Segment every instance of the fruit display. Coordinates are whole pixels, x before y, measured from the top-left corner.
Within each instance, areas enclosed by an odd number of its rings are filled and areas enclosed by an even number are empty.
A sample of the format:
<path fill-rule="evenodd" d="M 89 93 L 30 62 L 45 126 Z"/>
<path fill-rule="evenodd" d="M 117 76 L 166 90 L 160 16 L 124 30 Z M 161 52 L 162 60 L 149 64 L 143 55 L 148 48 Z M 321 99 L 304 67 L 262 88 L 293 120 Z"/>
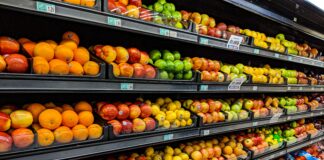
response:
<path fill-rule="evenodd" d="M 5 105 L 0 108 L 0 117 L 1 126 L 0 131 L 1 139 L 6 140 L 0 142 L 1 146 L 1 152 L 7 152 L 13 149 L 21 149 L 29 147 L 35 143 L 38 147 L 43 147 L 60 144 L 68 144 L 74 142 L 80 142 L 90 140 L 102 139 L 103 133 L 103 128 L 101 125 L 94 123 L 94 117 L 91 105 L 85 101 L 77 102 L 74 107 L 68 104 L 63 104 L 62 106 L 58 106 L 51 102 L 43 104 L 37 103 L 32 103 L 24 105 L 21 109 L 13 105 Z"/>
<path fill-rule="evenodd" d="M 283 78 L 281 70 L 279 69 L 272 68 L 268 65 L 264 65 L 264 67 L 262 68 L 246 66 L 243 67 L 243 72 L 247 74 L 252 76 L 252 83 L 256 83 L 267 84 L 265 83 L 272 84 L 284 84 L 285 82 L 284 78 Z"/>
<path fill-rule="evenodd" d="M 290 122 L 290 124 L 288 124 L 282 125 L 283 132 L 283 136 L 288 145 L 290 145 L 297 142 L 301 142 L 306 139 L 308 135 L 306 131 L 305 119 L 301 119 L 297 121 Z"/>
<path fill-rule="evenodd" d="M 324 159 L 324 152 L 322 150 L 323 146 L 324 145 L 320 143 L 316 143 L 309 146 L 305 147 L 300 150 L 287 154 L 285 158 L 284 156 L 282 159 L 297 160 L 306 160 L 310 159 L 315 160 L 319 160 Z"/>
<path fill-rule="evenodd" d="M 151 50 L 149 54 L 152 61 L 152 63 L 155 67 L 159 69 L 159 78 L 162 79 L 166 79 L 173 80 L 171 79 L 184 80 L 192 80 L 193 77 L 194 79 L 194 72 L 190 69 L 192 69 L 193 65 L 189 58 L 184 58 L 182 61 L 180 52 L 176 51 L 171 52 L 168 50 L 161 50 L 163 51 L 155 50 Z"/>
<path fill-rule="evenodd" d="M 174 27 L 180 29 L 187 29 L 191 26 L 190 25 L 189 21 L 184 21 L 180 12 L 176 10 L 175 4 L 171 3 L 170 3 L 165 0 L 159 0 L 155 2 L 156 3 L 150 5 L 146 5 L 142 4 L 142 0 L 104 0 L 105 4 L 109 11 L 115 13 L 142 20 L 159 24 L 162 24 Z"/>
<path fill-rule="evenodd" d="M 244 78 L 244 80 L 247 80 L 248 79 L 246 74 L 244 72 L 244 65 L 240 63 L 239 63 L 234 66 L 234 65 L 225 64 L 221 66 L 220 70 L 225 73 L 227 74 L 226 81 L 231 81 L 235 79 L 236 78 Z"/>
<path fill-rule="evenodd" d="M 275 113 L 280 113 L 283 111 L 280 109 L 275 105 L 268 105 L 269 102 L 267 103 L 265 103 L 262 99 L 244 99 L 243 102 L 243 107 L 247 110 L 252 111 L 253 115 L 253 118 L 262 118 L 266 117 L 271 116 Z M 269 99 L 270 98 L 265 99 L 269 101 Z M 266 105 L 264 104 L 268 104 Z"/>
<path fill-rule="evenodd" d="M 106 120 L 108 124 L 112 125 L 114 135 L 118 137 L 118 136 L 123 135 L 134 133 L 140 133 L 147 132 L 155 130 L 163 130 L 172 128 L 177 128 L 189 126 L 193 126 L 194 123 L 190 112 L 183 109 L 179 101 L 174 101 L 167 97 L 165 98 L 157 98 L 154 104 L 149 100 L 143 100 L 142 98 L 138 98 L 134 103 L 130 102 L 117 102 L 113 103 L 103 102 L 98 102 L 96 111 L 102 119 Z"/>
<path fill-rule="evenodd" d="M 242 109 L 243 107 L 243 100 L 241 99 L 236 100 L 234 99 L 228 99 L 224 100 L 218 99 L 207 99 L 195 100 L 189 99 L 184 101 L 183 102 L 183 106 L 200 117 L 202 118 L 202 124 L 211 124 L 215 123 L 228 122 L 241 120 L 245 120 L 249 119 L 249 112 L 244 109 Z"/>
<path fill-rule="evenodd" d="M 75 5 L 83 6 L 92 8 L 93 7 L 96 5 L 96 0 L 52 0 L 54 1 L 63 2 Z"/>
<path fill-rule="evenodd" d="M 310 105 L 311 110 L 315 110 L 324 108 L 324 95 L 322 94 L 312 94 L 311 96 L 307 97 L 309 99 L 307 99 L 308 101 L 311 100 L 311 102 L 307 102 L 308 104 L 309 105 Z"/>

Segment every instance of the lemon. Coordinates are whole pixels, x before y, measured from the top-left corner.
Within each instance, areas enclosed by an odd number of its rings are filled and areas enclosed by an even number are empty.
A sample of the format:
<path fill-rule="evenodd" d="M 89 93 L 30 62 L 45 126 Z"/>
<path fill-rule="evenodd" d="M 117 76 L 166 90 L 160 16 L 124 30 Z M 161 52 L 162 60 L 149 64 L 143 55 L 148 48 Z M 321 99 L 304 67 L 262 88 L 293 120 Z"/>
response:
<path fill-rule="evenodd" d="M 176 119 L 176 113 L 171 111 L 170 113 L 168 110 L 166 117 L 165 116 L 166 120 L 170 121 L 170 123 L 173 123 Z"/>
<path fill-rule="evenodd" d="M 175 156 L 174 155 L 173 160 L 181 160 L 183 159 L 179 156 Z"/>
<path fill-rule="evenodd" d="M 153 147 L 148 147 L 150 148 L 146 148 L 145 153 L 146 156 L 152 156 L 154 154 L 154 150 Z"/>
<path fill-rule="evenodd" d="M 174 154 L 176 155 L 180 155 L 178 154 L 182 153 L 180 149 L 179 148 L 175 148 L 174 150 Z"/>
<path fill-rule="evenodd" d="M 149 105 L 151 105 L 152 104 L 150 100 L 145 100 L 145 102 L 143 102 Z"/>
<path fill-rule="evenodd" d="M 187 121 L 187 125 L 190 126 L 192 123 L 192 119 L 188 119 Z"/>
<path fill-rule="evenodd" d="M 155 155 L 153 158 L 153 160 L 162 160 L 162 159 L 161 155 Z"/>
<path fill-rule="evenodd" d="M 165 103 L 163 97 L 162 99 L 161 97 L 157 99 L 156 102 L 157 105 L 161 106 Z"/>
<path fill-rule="evenodd" d="M 180 121 L 176 119 L 173 124 L 172 127 L 175 128 L 176 128 L 180 127 L 181 123 Z"/>
<path fill-rule="evenodd" d="M 166 120 L 163 122 L 163 127 L 167 129 L 171 128 L 170 127 L 170 122 Z"/>
<path fill-rule="evenodd" d="M 165 104 L 166 102 L 167 104 L 172 102 L 172 99 L 168 97 L 167 96 L 164 100 Z"/>
<path fill-rule="evenodd" d="M 183 118 L 183 119 L 187 120 L 190 119 L 190 112 L 188 111 L 184 111 Z"/>
<path fill-rule="evenodd" d="M 163 121 L 162 122 L 166 119 L 165 115 L 164 115 L 160 113 L 154 117 L 156 118 L 155 119 L 159 121 Z"/>
<path fill-rule="evenodd" d="M 181 102 L 177 100 L 173 102 L 177 107 L 177 109 L 180 109 L 181 107 Z"/>
<path fill-rule="evenodd" d="M 177 119 L 181 120 L 185 117 L 184 116 L 185 111 L 179 110 L 178 109 L 176 113 L 177 115 Z"/>
<path fill-rule="evenodd" d="M 169 111 L 175 111 L 177 108 L 176 104 L 172 102 L 170 103 L 168 103 L 167 108 Z"/>
<path fill-rule="evenodd" d="M 162 159 L 167 160 L 172 160 L 173 159 L 172 155 L 167 154 L 163 156 L 165 157 Z"/>
<path fill-rule="evenodd" d="M 187 124 L 186 120 L 182 119 L 180 123 L 181 128 L 182 127 L 185 127 Z"/>
<path fill-rule="evenodd" d="M 178 155 L 180 156 L 182 160 L 189 160 L 189 158 L 188 154 L 184 153 L 182 153 Z"/>
<path fill-rule="evenodd" d="M 172 147 L 168 146 L 167 145 L 164 151 L 166 155 L 172 155 L 170 156 L 174 155 L 174 151 Z"/>
<path fill-rule="evenodd" d="M 160 110 L 164 112 L 167 112 L 167 109 L 164 107 L 163 106 Z"/>
<path fill-rule="evenodd" d="M 160 111 L 160 109 L 158 105 L 153 104 L 151 107 L 152 111 L 152 115 L 154 116 L 158 114 Z"/>
<path fill-rule="evenodd" d="M 166 113 L 163 111 L 161 111 L 157 114 L 161 114 L 165 116 L 166 116 Z"/>

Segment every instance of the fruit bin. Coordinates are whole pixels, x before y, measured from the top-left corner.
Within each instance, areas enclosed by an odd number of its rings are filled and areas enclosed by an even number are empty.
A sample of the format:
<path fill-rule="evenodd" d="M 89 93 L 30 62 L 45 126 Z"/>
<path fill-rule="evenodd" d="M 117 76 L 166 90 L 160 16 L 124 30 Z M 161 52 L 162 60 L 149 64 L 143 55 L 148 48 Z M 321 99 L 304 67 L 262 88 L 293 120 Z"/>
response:
<path fill-rule="evenodd" d="M 287 116 L 292 115 L 296 115 L 303 114 L 307 112 L 308 112 L 312 111 L 310 110 L 310 106 L 306 104 L 307 108 L 307 110 L 301 110 L 297 107 L 296 106 L 297 110 L 296 112 L 291 111 L 290 112 L 287 108 L 286 113 Z"/>
<path fill-rule="evenodd" d="M 147 81 L 164 82 L 196 82 L 197 77 L 198 73 L 197 72 L 192 70 L 192 72 L 193 74 L 191 79 L 190 80 L 186 80 L 174 79 L 173 80 L 163 79 L 160 78 L 160 70 L 154 67 L 153 66 L 154 70 L 155 68 L 156 74 L 155 78 L 151 79 L 147 78 L 143 78 L 127 77 L 116 77 L 113 73 L 113 65 L 109 64 L 106 64 L 107 67 L 106 67 L 108 79 L 118 80 L 125 81 L 129 80 L 140 81 Z"/>
<path fill-rule="evenodd" d="M 253 120 L 268 119 L 274 118 L 272 117 L 277 113 L 272 113 L 274 112 L 270 109 L 266 107 L 264 107 L 260 109 L 266 108 L 265 109 L 269 110 L 268 111 L 268 114 L 263 116 L 261 115 L 259 114 L 261 113 L 256 114 L 255 112 L 251 111 L 253 113 L 251 113 L 252 115 L 251 116 Z M 286 111 L 285 109 L 281 109 L 280 106 L 278 109 L 280 110 L 279 113 L 282 113 L 281 116 L 285 115 Z M 278 118 L 280 118 L 279 116 Z M 259 111 L 260 113 L 260 110 Z"/>
<path fill-rule="evenodd" d="M 306 135 L 298 137 L 294 136 L 297 138 L 294 140 L 286 141 L 286 147 L 288 147 L 298 144 L 306 142 L 310 139 L 310 136 L 306 134 Z"/>
<path fill-rule="evenodd" d="M 252 153 L 253 152 L 249 150 L 244 147 L 243 150 L 247 152 L 249 154 L 245 156 L 243 155 L 241 155 L 237 157 L 237 160 L 247 160 L 251 159 Z M 222 156 L 228 159 L 230 159 L 230 156 L 226 155 L 222 153 Z"/>
<path fill-rule="evenodd" d="M 197 71 L 197 81 L 198 83 L 207 84 L 216 84 L 227 85 L 231 83 L 231 80 L 228 80 L 228 77 L 229 75 L 220 71 L 216 72 L 218 73 L 221 72 L 224 76 L 223 80 L 222 82 L 219 78 L 218 81 L 206 81 L 202 80 L 202 73 Z M 251 76 L 250 75 L 246 75 L 247 78 L 245 82 L 242 83 L 244 84 L 249 84 L 251 80 Z"/>
<path fill-rule="evenodd" d="M 266 43 L 268 47 L 266 48 L 260 47 L 256 45 L 255 46 L 255 41 L 254 37 L 251 37 L 251 41 L 250 45 L 255 48 L 256 48 L 269 51 L 273 52 L 277 52 L 281 54 L 287 54 L 288 52 L 287 53 L 287 49 L 285 46 L 283 51 L 282 49 L 280 53 L 279 50 L 275 51 L 276 50 L 271 50 L 269 49 L 271 44 L 272 43 L 266 42 L 264 43 Z"/>
<path fill-rule="evenodd" d="M 76 8 L 84 11 L 89 10 L 87 9 L 101 11 L 101 6 L 102 2 L 101 1 L 103 0 L 90 0 L 90 4 L 89 2 L 84 2 L 87 4 L 85 5 L 75 4 L 67 2 L 64 2 L 64 0 L 41 0 L 39 1 L 45 2 L 52 3 L 56 5 L 60 5 L 66 7 L 72 8 Z M 94 2 L 94 4 L 91 3 Z"/>
<path fill-rule="evenodd" d="M 263 151 L 261 152 L 257 151 L 259 152 L 257 152 L 250 150 L 252 154 L 251 158 L 254 159 L 255 159 L 261 156 L 266 155 L 271 153 L 282 149 L 286 147 L 286 142 L 281 142 L 275 145 L 262 148 Z"/>
<path fill-rule="evenodd" d="M 176 30 L 181 30 L 191 32 L 193 29 L 193 25 L 192 21 L 185 21 L 181 19 L 182 29 L 171 26 L 165 24 L 164 25 L 165 21 L 169 21 L 167 18 L 158 12 L 156 12 L 147 8 L 135 6 L 136 5 L 128 5 L 133 7 L 134 8 L 130 9 L 131 12 L 135 12 L 132 10 L 138 10 L 139 14 L 138 17 L 134 17 L 133 15 L 128 16 L 127 13 L 129 13 L 129 12 L 126 5 L 118 3 L 122 6 L 115 6 L 116 8 L 112 10 L 115 11 L 115 10 L 119 12 L 124 9 L 125 11 L 124 12 L 126 13 L 119 14 L 121 13 L 116 13 L 112 12 L 107 8 L 111 7 L 109 6 L 110 0 L 102 0 L 102 10 L 107 13 L 119 16 L 121 18 L 137 22 L 143 24 L 150 25 L 153 27 L 165 27 Z M 160 17 L 161 22 L 157 23 L 153 22 L 153 19 L 156 17 Z M 176 23 L 172 21 L 170 22 L 166 22 L 169 23 Z M 150 19 L 146 17 L 151 17 L 151 19 Z M 118 8 L 120 7 L 123 8 L 123 9 Z M 140 15 L 143 14 L 145 15 Z"/>

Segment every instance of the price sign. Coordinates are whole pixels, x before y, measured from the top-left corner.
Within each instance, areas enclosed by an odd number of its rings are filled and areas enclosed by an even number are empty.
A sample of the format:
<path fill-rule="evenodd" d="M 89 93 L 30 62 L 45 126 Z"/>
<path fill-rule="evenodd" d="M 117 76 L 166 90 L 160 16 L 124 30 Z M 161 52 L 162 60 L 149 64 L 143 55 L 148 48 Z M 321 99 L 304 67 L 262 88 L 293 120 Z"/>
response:
<path fill-rule="evenodd" d="M 291 90 L 291 87 L 287 87 L 287 90 Z"/>
<path fill-rule="evenodd" d="M 288 56 L 288 60 L 291 61 L 292 61 L 292 57 L 290 56 Z"/>
<path fill-rule="evenodd" d="M 177 32 L 175 31 L 169 31 L 169 36 L 172 37 L 177 38 Z"/>
<path fill-rule="evenodd" d="M 290 120 L 291 118 L 291 116 L 289 116 L 288 115 L 287 120 Z"/>
<path fill-rule="evenodd" d="M 55 5 L 42 2 L 40 2 L 36 1 L 36 10 L 42 12 L 50 13 L 54 14 L 55 12 Z"/>
<path fill-rule="evenodd" d="M 279 55 L 280 54 L 276 53 L 273 55 L 277 58 L 279 58 Z"/>
<path fill-rule="evenodd" d="M 121 19 L 113 17 L 107 17 L 107 24 L 113 26 L 121 27 Z"/>
<path fill-rule="evenodd" d="M 170 31 L 168 29 L 160 28 L 159 32 L 160 34 L 160 35 L 169 37 L 170 35 Z"/>
<path fill-rule="evenodd" d="M 208 45 L 208 39 L 204 38 L 200 38 L 200 39 L 199 43 L 202 44 Z"/>
<path fill-rule="evenodd" d="M 257 91 L 258 89 L 258 87 L 257 86 L 253 86 L 252 89 L 253 91 Z"/>
<path fill-rule="evenodd" d="M 226 46 L 227 46 L 227 48 L 235 50 L 239 50 L 240 44 L 242 43 L 243 37 L 234 35 L 231 35 Z"/>
<path fill-rule="evenodd" d="M 206 136 L 210 134 L 210 130 L 203 130 L 203 135 Z"/>
<path fill-rule="evenodd" d="M 229 84 L 228 89 L 229 90 L 240 90 L 241 85 L 242 85 L 245 80 L 245 78 L 236 78 Z"/>
<path fill-rule="evenodd" d="M 163 136 L 163 140 L 166 141 L 171 140 L 175 137 L 174 136 L 173 134 L 167 134 Z"/>
<path fill-rule="evenodd" d="M 252 125 L 253 127 L 258 125 L 258 122 L 253 122 Z"/>
<path fill-rule="evenodd" d="M 208 85 L 200 85 L 200 91 L 208 91 Z"/>
<path fill-rule="evenodd" d="M 275 114 L 274 114 L 270 120 L 270 123 L 278 122 L 278 120 L 283 113 L 277 113 Z"/>
<path fill-rule="evenodd" d="M 299 90 L 302 91 L 303 89 L 303 87 L 299 87 Z"/>
<path fill-rule="evenodd" d="M 121 83 L 120 85 L 120 89 L 123 90 L 133 90 L 133 83 Z"/>
<path fill-rule="evenodd" d="M 255 54 L 259 54 L 260 52 L 260 50 L 258 49 L 254 49 L 253 52 Z"/>

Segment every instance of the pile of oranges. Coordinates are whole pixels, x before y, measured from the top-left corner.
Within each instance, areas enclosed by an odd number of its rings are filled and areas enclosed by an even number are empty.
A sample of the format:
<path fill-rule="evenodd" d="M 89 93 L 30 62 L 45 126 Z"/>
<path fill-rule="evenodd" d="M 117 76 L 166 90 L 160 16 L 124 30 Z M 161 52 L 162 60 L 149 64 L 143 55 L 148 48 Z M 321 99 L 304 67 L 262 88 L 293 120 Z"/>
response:
<path fill-rule="evenodd" d="M 73 4 L 78 5 L 89 7 L 94 7 L 94 6 L 96 2 L 96 0 L 63 0 L 63 2 L 69 3 Z"/>
<path fill-rule="evenodd" d="M 90 61 L 90 55 L 87 49 L 83 47 L 79 46 L 80 40 L 77 34 L 73 32 L 69 31 L 64 33 L 62 37 L 62 41 L 58 44 L 52 40 L 48 40 L 42 41 L 37 43 L 33 42 L 26 38 L 21 38 L 17 41 L 22 45 L 24 50 L 31 56 L 33 57 L 33 62 L 32 66 L 34 73 L 39 74 L 45 74 L 66 75 L 70 74 L 75 75 L 91 75 L 93 76 L 98 74 L 100 69 L 99 64 L 93 61 Z"/>

